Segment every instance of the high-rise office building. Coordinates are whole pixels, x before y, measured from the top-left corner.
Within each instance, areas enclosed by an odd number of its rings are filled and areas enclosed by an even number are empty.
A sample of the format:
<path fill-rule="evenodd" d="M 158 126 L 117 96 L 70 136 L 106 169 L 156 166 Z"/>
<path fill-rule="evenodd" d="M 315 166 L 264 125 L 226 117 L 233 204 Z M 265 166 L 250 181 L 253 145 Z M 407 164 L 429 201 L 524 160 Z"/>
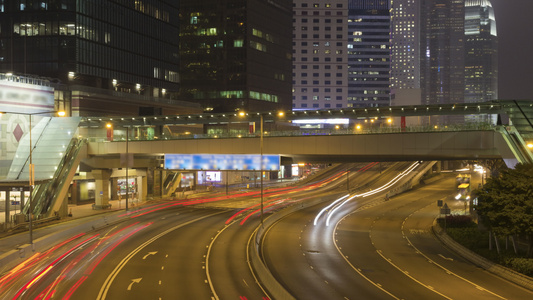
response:
<path fill-rule="evenodd" d="M 392 0 L 391 21 L 391 87 L 396 90 L 403 89 L 420 89 L 420 2 L 416 0 Z"/>
<path fill-rule="evenodd" d="M 347 61 L 348 56 L 347 52 L 348 12 L 346 0 L 332 0 L 327 2 L 304 0 L 294 0 L 293 31 L 293 109 L 305 110 L 312 109 L 343 108 L 348 106 L 347 95 L 348 95 L 347 82 L 348 78 Z"/>
<path fill-rule="evenodd" d="M 180 59 L 181 97 L 201 104 L 205 110 L 211 111 L 258 110 L 291 109 L 291 38 L 292 2 L 283 0 L 264 1 L 260 0 L 179 0 L 180 16 Z"/>
<path fill-rule="evenodd" d="M 109 114 L 141 114 L 144 107 L 162 109 L 169 106 L 169 101 L 158 101 L 164 98 L 176 99 L 179 88 L 179 53 L 178 44 L 179 36 L 178 5 L 176 1 L 164 0 L 127 1 L 121 0 L 64 0 L 42 1 L 20 0 L 0 0 L 0 72 L 28 77 L 35 76 L 47 78 L 53 83 L 60 83 L 70 94 L 63 97 L 72 98 L 72 115 Z"/>
<path fill-rule="evenodd" d="M 465 102 L 482 102 L 497 99 L 498 91 L 498 68 L 497 63 L 498 45 L 496 25 L 494 13 L 490 0 L 466 0 L 465 5 Z"/>
<path fill-rule="evenodd" d="M 348 43 L 348 102 L 350 107 L 389 106 L 391 98 L 390 79 L 391 74 L 390 51 L 390 37 L 391 27 L 390 0 L 349 0 Z"/>
<path fill-rule="evenodd" d="M 422 18 L 421 42 L 422 60 L 421 58 L 422 100 L 423 104 L 447 104 L 464 102 L 465 62 L 464 44 L 465 40 L 464 29 L 464 21 L 465 17 L 464 0 L 422 0 L 421 14 Z"/>

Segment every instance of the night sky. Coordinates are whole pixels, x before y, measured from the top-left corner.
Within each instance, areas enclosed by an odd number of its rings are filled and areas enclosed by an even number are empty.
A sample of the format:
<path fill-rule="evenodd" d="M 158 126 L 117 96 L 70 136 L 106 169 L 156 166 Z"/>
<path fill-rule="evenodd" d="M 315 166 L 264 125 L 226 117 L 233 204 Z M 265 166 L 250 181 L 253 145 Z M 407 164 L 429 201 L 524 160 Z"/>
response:
<path fill-rule="evenodd" d="M 499 47 L 499 99 L 533 99 L 533 0 L 491 0 L 495 13 L 498 33 Z"/>

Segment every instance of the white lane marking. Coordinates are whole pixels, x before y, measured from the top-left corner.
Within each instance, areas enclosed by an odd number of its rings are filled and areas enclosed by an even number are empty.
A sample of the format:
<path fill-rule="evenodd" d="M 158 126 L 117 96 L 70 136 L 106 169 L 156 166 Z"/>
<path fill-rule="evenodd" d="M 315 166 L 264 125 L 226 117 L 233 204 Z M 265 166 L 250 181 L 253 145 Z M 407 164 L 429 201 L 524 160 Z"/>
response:
<path fill-rule="evenodd" d="M 442 258 L 446 260 L 453 261 L 453 258 L 449 258 L 444 256 L 445 255 L 439 254 L 437 255 L 440 256 Z M 418 250 L 417 253 L 419 253 Z"/>
<path fill-rule="evenodd" d="M 180 228 L 201 220 L 218 214 L 225 213 L 222 211 L 218 212 L 197 218 L 173 227 L 153 237 L 135 249 L 126 256 L 115 268 L 106 279 L 100 290 L 98 295 L 96 299 L 101 300 L 105 299 L 110 287 L 111 287 L 113 281 L 125 265 L 139 252 L 147 246 L 156 240 L 171 232 Z"/>

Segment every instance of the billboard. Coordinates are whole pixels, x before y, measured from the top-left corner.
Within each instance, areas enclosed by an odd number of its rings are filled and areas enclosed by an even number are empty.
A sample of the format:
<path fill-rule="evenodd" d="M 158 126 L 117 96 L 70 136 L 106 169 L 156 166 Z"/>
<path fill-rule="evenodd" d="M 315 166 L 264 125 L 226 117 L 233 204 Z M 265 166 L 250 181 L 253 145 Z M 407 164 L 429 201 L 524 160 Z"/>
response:
<path fill-rule="evenodd" d="M 54 89 L 50 87 L 15 82 L 7 81 L 0 81 L 0 105 L 2 111 L 13 113 L 35 113 L 45 111 L 54 111 Z"/>
<path fill-rule="evenodd" d="M 257 154 L 227 155 L 222 154 L 165 154 L 165 169 L 206 170 L 261 170 L 261 156 Z M 268 170 L 275 171 L 279 170 L 280 160 L 280 155 L 263 155 L 263 170 Z"/>

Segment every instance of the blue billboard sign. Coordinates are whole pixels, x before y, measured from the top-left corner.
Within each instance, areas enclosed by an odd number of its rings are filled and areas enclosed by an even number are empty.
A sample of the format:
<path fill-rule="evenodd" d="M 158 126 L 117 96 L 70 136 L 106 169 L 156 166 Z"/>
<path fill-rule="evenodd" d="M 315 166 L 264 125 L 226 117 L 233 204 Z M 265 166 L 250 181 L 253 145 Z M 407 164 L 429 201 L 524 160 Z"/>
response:
<path fill-rule="evenodd" d="M 261 170 L 261 156 L 256 154 L 231 155 L 217 154 L 165 154 L 165 169 L 209 170 Z M 279 170 L 280 160 L 280 155 L 263 155 L 263 170 L 270 170 L 275 171 Z"/>

